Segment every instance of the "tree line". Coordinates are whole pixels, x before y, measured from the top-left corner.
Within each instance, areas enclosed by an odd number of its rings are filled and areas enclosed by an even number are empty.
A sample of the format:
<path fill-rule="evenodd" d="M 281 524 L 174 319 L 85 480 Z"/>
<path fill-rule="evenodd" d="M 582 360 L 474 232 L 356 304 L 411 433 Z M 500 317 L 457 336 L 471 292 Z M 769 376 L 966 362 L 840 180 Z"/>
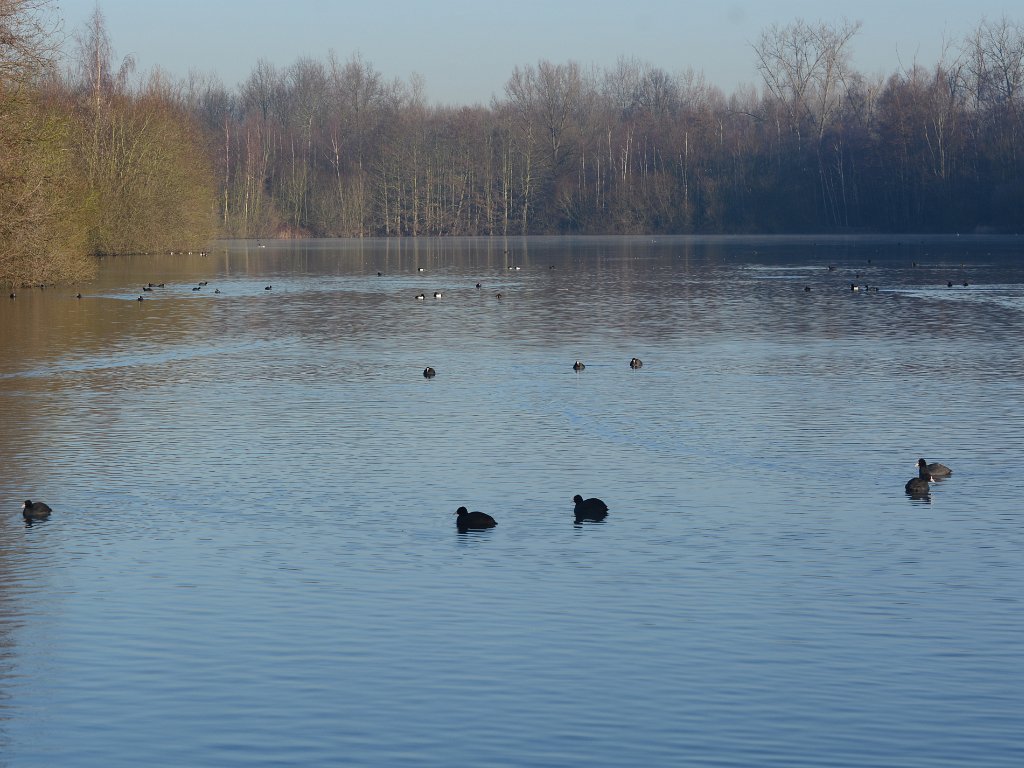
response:
<path fill-rule="evenodd" d="M 115 64 L 102 13 L 98 6 L 87 26 L 74 36 L 75 65 L 67 71 L 58 70 L 57 24 L 48 0 L 0 0 L 0 285 L 40 285 L 85 281 L 95 273 L 97 255 L 189 248 L 202 245 L 216 234 L 215 184 L 200 125 L 181 97 L 181 88 L 157 71 L 144 78 L 135 78 L 132 59 Z"/>
<path fill-rule="evenodd" d="M 138 79 L 128 59 L 115 66 L 100 10 L 76 37 L 77 65 L 59 75 L 47 64 L 45 32 L 33 14 L 46 0 L 0 0 L 0 8 L 19 7 L 36 28 L 0 35 L 2 59 L 19 61 L 16 71 L 0 63 L 3 158 L 19 157 L 13 166 L 0 159 L 0 281 L 11 258 L 22 263 L 44 252 L 95 253 L 182 247 L 207 237 L 404 236 L 559 234 L 1020 231 L 1024 226 L 1024 26 L 1006 18 L 983 21 L 932 65 L 914 65 L 886 76 L 860 74 L 849 63 L 859 23 L 794 23 L 765 29 L 750 49 L 763 85 L 727 95 L 693 71 L 674 73 L 635 59 L 621 59 L 607 70 L 545 60 L 516 68 L 488 106 L 428 106 L 420 79 L 388 80 L 362 57 L 301 58 L 284 68 L 259 60 L 241 85 L 229 89 L 214 75 L 194 74 L 177 83 L 158 72 Z M 33 217 L 49 221 L 44 241 L 11 236 Z M 20 34 L 36 58 L 11 53 L 8 41 Z M 16 207 L 23 219 L 3 215 Z"/>
<path fill-rule="evenodd" d="M 868 77 L 850 67 L 851 44 L 861 25 L 797 22 L 764 30 L 751 54 L 765 87 L 726 95 L 692 71 L 675 74 L 631 58 L 603 71 L 547 61 L 516 68 L 489 106 L 427 106 L 420 82 L 389 81 L 358 55 L 346 60 L 301 58 L 283 69 L 261 60 L 238 88 L 228 89 L 212 78 L 191 78 L 185 92 L 189 110 L 199 119 L 218 178 L 220 226 L 226 235 L 352 236 L 481 235 L 587 233 L 1018 231 L 1024 226 L 1024 160 L 1021 143 L 1024 111 L 1024 27 L 1005 18 L 983 22 L 932 66 L 915 65 L 888 76 Z"/>

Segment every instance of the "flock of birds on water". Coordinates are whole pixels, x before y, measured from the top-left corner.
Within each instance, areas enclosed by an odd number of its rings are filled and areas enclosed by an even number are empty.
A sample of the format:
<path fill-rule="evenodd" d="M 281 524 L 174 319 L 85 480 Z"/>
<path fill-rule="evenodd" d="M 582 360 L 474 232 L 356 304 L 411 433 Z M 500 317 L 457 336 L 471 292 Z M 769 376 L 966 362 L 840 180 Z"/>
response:
<path fill-rule="evenodd" d="M 579 524 L 585 521 L 602 522 L 607 516 L 609 509 L 605 502 L 597 498 L 584 499 L 578 494 L 573 497 L 575 523 Z M 497 522 L 491 515 L 478 511 L 469 511 L 465 506 L 460 506 L 456 512 L 456 527 L 462 533 L 472 530 L 485 530 L 496 526 Z"/>
<path fill-rule="evenodd" d="M 879 291 L 879 286 L 866 284 L 862 285 L 850 282 L 850 291 L 854 293 Z M 151 292 L 156 288 L 164 288 L 166 283 L 156 283 L 150 282 L 141 288 L 143 292 Z M 208 281 L 201 281 L 190 289 L 194 292 L 198 292 L 208 285 Z M 416 301 L 426 301 L 426 293 L 421 292 L 415 295 Z M 510 271 L 519 271 L 523 268 L 518 265 L 510 265 L 506 268 Z M 434 291 L 432 296 L 436 299 L 441 299 L 443 295 L 441 291 Z M 826 269 L 830 272 L 834 272 L 838 268 L 833 264 L 829 264 Z M 951 280 L 947 280 L 946 284 L 947 288 L 953 288 L 955 283 Z M 13 300 L 17 297 L 17 293 L 12 290 L 8 297 Z M 962 282 L 962 287 L 969 287 L 970 283 L 965 278 Z M 199 255 L 206 257 L 210 255 L 208 251 L 200 251 Z M 808 293 L 812 290 L 810 285 L 805 285 L 803 290 Z M 273 285 L 266 285 L 263 290 L 268 291 L 273 290 Z M 503 295 L 500 291 L 495 294 L 496 299 L 502 299 Z M 417 267 L 417 272 L 421 273 L 425 272 L 425 267 Z M 135 301 L 139 302 L 144 301 L 144 296 L 139 295 Z M 478 290 L 484 286 L 478 281 L 475 286 Z M 915 261 L 911 265 L 916 268 L 922 265 Z M 213 293 L 221 295 L 221 290 L 217 287 Z M 265 248 L 265 244 L 258 243 L 256 247 Z M 379 271 L 375 274 L 379 277 L 383 276 L 383 272 Z M 77 293 L 75 298 L 81 299 L 83 294 Z M 556 269 L 554 265 L 549 265 L 548 270 Z M 40 284 L 39 288 L 44 289 L 46 284 Z M 861 274 L 857 272 L 855 277 L 860 278 Z M 872 260 L 868 258 L 867 263 L 871 264 Z M 176 255 L 172 250 L 169 255 Z M 192 251 L 187 251 L 190 256 Z M 963 263 L 959 267 L 964 268 Z"/>
<path fill-rule="evenodd" d="M 629 362 L 629 367 L 634 370 L 639 369 L 643 367 L 643 361 L 636 357 L 632 357 Z M 436 377 L 437 373 L 436 369 L 428 365 L 423 372 L 423 376 L 428 379 Z M 586 369 L 586 365 L 581 360 L 576 360 L 572 367 L 574 371 L 578 373 Z"/>
<path fill-rule="evenodd" d="M 932 483 L 952 476 L 951 468 L 939 463 L 929 463 L 921 457 L 917 463 L 919 473 L 905 484 L 906 493 L 916 499 L 929 498 Z M 586 521 L 600 522 L 607 518 L 609 507 L 599 498 L 584 499 L 578 494 L 573 498 L 575 523 Z M 485 530 L 496 526 L 497 522 L 491 515 L 478 511 L 470 511 L 461 505 L 455 513 L 457 530 L 462 533 L 472 530 Z M 53 512 L 47 503 L 25 500 L 22 510 L 26 523 L 47 520 Z M 851 292 L 878 292 L 878 286 L 850 284 Z M 156 288 L 165 288 L 165 283 L 150 283 L 142 288 L 143 292 L 151 292 Z M 437 376 L 436 369 L 428 365 L 423 372 L 424 378 L 431 379 Z M 643 362 L 634 356 L 629 362 L 629 367 L 635 370 L 643 367 Z M 578 373 L 587 367 L 582 361 L 576 360 L 571 368 Z M 208 281 L 201 281 L 190 290 L 196 292 L 209 285 Z M 426 293 L 419 293 L 414 296 L 417 301 L 425 301 Z M 434 291 L 434 299 L 442 299 L 442 291 Z M 508 266 L 509 271 L 520 271 L 520 266 Z M 273 290 L 273 285 L 265 285 L 264 291 Z M 9 299 L 16 299 L 16 293 L 12 291 Z M 499 292 L 494 295 L 500 300 L 504 296 Z M 828 271 L 834 271 L 836 267 L 829 264 Z M 954 283 L 947 280 L 947 287 L 952 288 Z M 481 289 L 483 285 L 477 281 L 475 288 Z M 811 286 L 805 286 L 803 291 L 811 291 Z M 417 271 L 421 273 L 426 269 L 418 266 Z M 145 298 L 140 295 L 136 301 L 142 302 Z M 383 276 L 383 272 L 377 271 L 377 277 Z M 969 282 L 965 279 L 962 284 L 967 287 Z M 82 294 L 78 293 L 75 298 L 82 299 Z M 222 293 L 218 287 L 213 293 Z M 200 254 L 206 256 L 207 252 Z"/>
<path fill-rule="evenodd" d="M 597 498 L 584 499 L 578 494 L 573 497 L 575 522 L 580 523 L 584 521 L 601 522 L 607 516 L 609 508 L 603 501 Z M 478 511 L 470 511 L 461 505 L 456 512 L 456 524 L 458 531 L 463 533 L 472 530 L 483 530 L 495 527 L 498 523 L 491 515 Z M 39 501 L 25 500 L 22 510 L 24 520 L 28 523 L 47 520 L 52 513 L 52 509 L 48 504 Z"/>
<path fill-rule="evenodd" d="M 604 520 L 608 513 L 608 507 L 602 499 L 594 498 L 583 499 L 578 493 L 573 499 L 575 524 L 585 521 L 599 522 Z M 478 511 L 470 511 L 465 507 L 459 507 L 456 512 L 456 525 L 459 532 L 464 533 L 471 530 L 485 530 L 496 526 L 497 522 L 491 515 Z M 22 509 L 23 518 L 28 523 L 47 520 L 52 513 L 52 508 L 44 502 L 25 500 Z M 158 288 L 165 288 L 167 284 L 151 282 L 141 288 L 143 292 L 150 292 Z M 635 370 L 642 367 L 643 363 L 638 357 L 632 357 L 629 362 L 629 367 Z M 436 370 L 429 365 L 423 372 L 423 376 L 428 379 L 436 377 Z M 190 289 L 197 292 L 208 286 L 210 282 L 203 280 Z M 577 373 L 587 368 L 583 362 L 576 360 L 572 367 Z M 426 293 L 418 293 L 414 298 L 419 301 L 425 300 Z M 435 291 L 433 295 L 435 299 L 442 299 L 442 291 Z M 522 267 L 510 265 L 509 270 L 518 271 Z M 266 285 L 264 290 L 269 291 L 273 289 L 273 285 Z M 499 292 L 494 295 L 500 300 L 504 296 Z M 474 286 L 478 289 L 482 288 L 482 284 L 478 282 Z M 135 300 L 141 302 L 145 298 L 141 295 Z M 421 273 L 426 270 L 420 266 L 417 271 Z M 11 292 L 10 299 L 16 298 L 16 294 Z M 221 293 L 220 288 L 213 290 L 217 294 Z M 377 277 L 384 276 L 378 270 Z M 75 298 L 82 299 L 80 292 Z"/>
<path fill-rule="evenodd" d="M 940 463 L 928 463 L 925 458 L 920 458 L 917 463 L 919 472 L 917 477 L 910 478 L 905 485 L 905 492 L 913 498 L 922 499 L 928 498 L 930 494 L 931 483 L 945 479 L 952 475 L 952 469 Z"/>
<path fill-rule="evenodd" d="M 918 476 L 910 479 L 905 486 L 906 493 L 916 499 L 924 499 L 929 497 L 931 483 L 950 477 L 953 473 L 950 468 L 940 463 L 928 463 L 925 458 L 920 458 L 917 463 L 919 470 Z M 574 524 L 580 524 L 586 521 L 601 522 L 608 516 L 609 508 L 603 500 L 595 497 L 585 499 L 578 494 L 573 497 L 574 507 Z M 457 529 L 460 533 L 490 529 L 497 525 L 495 518 L 487 513 L 479 511 L 469 511 L 467 507 L 461 505 L 455 512 Z M 25 500 L 22 509 L 23 518 L 29 526 L 34 522 L 47 520 L 52 513 L 52 509 L 48 504 L 39 501 Z"/>

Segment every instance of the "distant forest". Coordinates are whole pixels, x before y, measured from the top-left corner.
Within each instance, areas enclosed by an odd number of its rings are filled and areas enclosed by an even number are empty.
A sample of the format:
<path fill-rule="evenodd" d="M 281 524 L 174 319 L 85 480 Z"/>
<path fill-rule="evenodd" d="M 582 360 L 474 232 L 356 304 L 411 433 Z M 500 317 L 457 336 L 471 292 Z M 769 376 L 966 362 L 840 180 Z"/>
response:
<path fill-rule="evenodd" d="M 490 105 L 430 106 L 417 79 L 389 81 L 357 54 L 345 60 L 302 58 L 283 68 L 259 60 L 244 83 L 229 89 L 213 74 L 175 81 L 158 71 L 137 77 L 131 60 L 115 61 L 100 9 L 73 39 L 76 65 L 60 72 L 46 23 L 48 0 L 0 0 L 0 281 L 68 279 L 87 267 L 74 255 L 193 247 L 212 237 L 407 236 L 558 234 L 1024 231 L 1024 25 L 1009 19 L 983 20 L 932 65 L 915 65 L 887 76 L 866 77 L 849 66 L 859 23 L 826 24 L 801 20 L 764 30 L 748 53 L 763 85 L 727 95 L 692 71 L 674 73 L 635 59 L 622 59 L 610 70 L 546 61 L 516 67 Z"/>

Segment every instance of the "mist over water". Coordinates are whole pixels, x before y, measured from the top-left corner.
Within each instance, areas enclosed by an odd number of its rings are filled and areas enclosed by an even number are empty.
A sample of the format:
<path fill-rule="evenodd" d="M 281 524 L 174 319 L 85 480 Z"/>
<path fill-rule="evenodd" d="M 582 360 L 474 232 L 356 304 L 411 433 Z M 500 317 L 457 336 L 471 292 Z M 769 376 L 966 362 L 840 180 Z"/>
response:
<path fill-rule="evenodd" d="M 1024 242 L 1019 238 L 807 238 L 587 238 L 225 242 L 200 255 L 107 259 L 94 285 L 20 291 L 0 306 L 0 763 L 13 766 L 264 765 L 419 765 L 1016 766 L 1024 756 L 1021 463 L 1024 458 Z M 920 455 L 954 469 L 924 500 L 902 490 Z M 459 534 L 453 513 L 461 505 L 493 515 L 498 527 Z M 607 520 L 574 524 L 572 496 L 607 501 Z M 52 519 L 26 526 L 19 511 L 26 497 L 52 505 Z"/>

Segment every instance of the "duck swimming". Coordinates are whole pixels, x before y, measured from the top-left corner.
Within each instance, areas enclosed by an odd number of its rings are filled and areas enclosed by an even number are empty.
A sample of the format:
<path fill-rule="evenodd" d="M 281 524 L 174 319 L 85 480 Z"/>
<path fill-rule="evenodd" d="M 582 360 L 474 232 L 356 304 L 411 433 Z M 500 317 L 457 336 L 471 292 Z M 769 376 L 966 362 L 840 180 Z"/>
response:
<path fill-rule="evenodd" d="M 497 523 L 493 517 L 485 513 L 477 511 L 469 512 L 465 506 L 458 508 L 456 512 L 457 519 L 456 521 L 457 527 L 460 532 L 464 532 L 468 530 L 478 530 L 491 528 L 495 527 Z"/>
<path fill-rule="evenodd" d="M 47 519 L 50 515 L 52 510 L 48 505 L 43 502 L 33 502 L 30 500 L 25 500 L 22 510 L 23 516 L 26 521 Z"/>
<path fill-rule="evenodd" d="M 572 498 L 575 504 L 574 511 L 576 522 L 583 520 L 602 520 L 607 516 L 608 510 L 608 506 L 601 500 L 597 498 L 590 498 L 585 500 L 578 494 Z"/>
<path fill-rule="evenodd" d="M 906 493 L 913 496 L 927 496 L 930 492 L 930 483 L 932 478 L 926 467 L 921 466 L 919 470 L 919 476 L 911 479 L 906 483 L 905 488 Z"/>
<path fill-rule="evenodd" d="M 928 463 L 924 458 L 920 458 L 917 463 L 919 470 L 924 469 L 934 478 L 944 478 L 952 475 L 952 470 L 948 467 L 940 463 Z"/>

